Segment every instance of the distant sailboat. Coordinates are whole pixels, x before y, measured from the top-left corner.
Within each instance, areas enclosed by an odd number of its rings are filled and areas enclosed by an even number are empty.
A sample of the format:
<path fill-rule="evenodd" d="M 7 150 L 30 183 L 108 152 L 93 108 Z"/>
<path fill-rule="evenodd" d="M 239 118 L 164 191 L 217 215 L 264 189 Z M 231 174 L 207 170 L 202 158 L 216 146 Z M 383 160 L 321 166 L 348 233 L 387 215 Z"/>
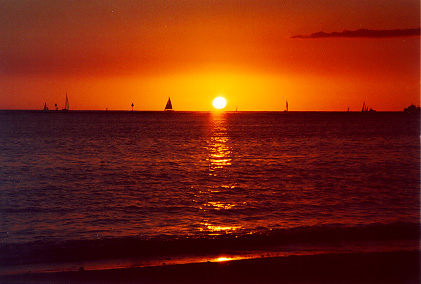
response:
<path fill-rule="evenodd" d="M 43 109 L 44 111 L 48 111 L 48 106 L 47 108 L 46 102 Z"/>
<path fill-rule="evenodd" d="M 364 101 L 362 108 L 362 112 L 377 112 L 375 110 L 371 108 L 369 109 L 367 105 L 366 105 Z"/>
<path fill-rule="evenodd" d="M 288 101 L 286 99 L 286 110 L 285 108 L 284 112 L 288 112 Z"/>
<path fill-rule="evenodd" d="M 366 107 L 365 102 L 364 101 L 362 108 L 362 112 L 368 111 L 366 109 Z"/>
<path fill-rule="evenodd" d="M 172 107 L 172 102 L 171 104 L 170 96 L 165 107 L 164 111 L 174 111 Z"/>
<path fill-rule="evenodd" d="M 69 102 L 68 97 L 66 92 L 66 95 L 65 108 L 62 109 L 62 111 L 68 111 L 69 109 Z"/>

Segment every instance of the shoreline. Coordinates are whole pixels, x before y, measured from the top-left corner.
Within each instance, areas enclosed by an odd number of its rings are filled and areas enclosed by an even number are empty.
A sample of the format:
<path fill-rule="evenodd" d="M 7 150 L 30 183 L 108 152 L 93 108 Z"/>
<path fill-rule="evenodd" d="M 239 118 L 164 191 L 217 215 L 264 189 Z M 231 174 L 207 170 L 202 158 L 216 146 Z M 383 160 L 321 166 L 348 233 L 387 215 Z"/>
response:
<path fill-rule="evenodd" d="M 84 268 L 74 271 L 43 273 L 30 273 L 15 275 L 0 275 L 0 283 L 55 283 L 59 282 L 74 283 L 179 283 L 339 283 L 420 283 L 420 251 L 399 251 L 394 252 L 343 253 L 278 257 L 267 257 L 217 262 L 166 265 L 145 267 L 125 268 L 114 268 L 102 270 L 85 270 Z"/>

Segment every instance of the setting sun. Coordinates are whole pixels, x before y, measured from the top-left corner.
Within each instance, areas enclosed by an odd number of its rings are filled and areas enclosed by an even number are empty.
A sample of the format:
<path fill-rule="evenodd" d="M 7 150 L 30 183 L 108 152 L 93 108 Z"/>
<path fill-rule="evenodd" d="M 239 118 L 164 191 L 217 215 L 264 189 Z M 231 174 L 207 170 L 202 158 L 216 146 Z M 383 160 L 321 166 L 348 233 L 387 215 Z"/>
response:
<path fill-rule="evenodd" d="M 217 109 L 223 109 L 226 105 L 227 104 L 226 100 L 222 97 L 218 97 L 213 100 L 213 106 Z"/>

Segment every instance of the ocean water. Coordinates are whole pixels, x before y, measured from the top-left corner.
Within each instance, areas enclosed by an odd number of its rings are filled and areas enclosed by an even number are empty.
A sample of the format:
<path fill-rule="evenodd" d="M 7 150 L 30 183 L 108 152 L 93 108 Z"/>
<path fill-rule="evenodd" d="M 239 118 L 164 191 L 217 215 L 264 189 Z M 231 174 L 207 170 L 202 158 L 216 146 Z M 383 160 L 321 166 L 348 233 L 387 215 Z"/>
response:
<path fill-rule="evenodd" d="M 117 258 L 124 265 L 144 265 L 154 259 L 158 261 L 222 255 L 241 256 L 276 253 L 281 255 L 286 254 L 349 250 L 353 251 L 419 249 L 420 211 L 420 116 L 402 113 L 270 112 L 227 112 L 217 113 L 195 112 L 81 112 L 0 111 L 0 265 L 3 273 L 19 268 L 36 270 L 35 265 L 52 266 L 58 263 L 89 263 L 109 261 L 107 265 L 115 268 Z"/>

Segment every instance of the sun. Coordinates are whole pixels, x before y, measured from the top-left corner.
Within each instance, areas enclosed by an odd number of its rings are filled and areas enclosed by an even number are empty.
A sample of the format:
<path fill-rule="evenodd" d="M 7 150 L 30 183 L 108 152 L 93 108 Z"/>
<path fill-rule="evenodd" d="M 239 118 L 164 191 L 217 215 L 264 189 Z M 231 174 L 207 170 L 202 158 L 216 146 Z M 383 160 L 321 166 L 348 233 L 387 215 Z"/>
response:
<path fill-rule="evenodd" d="M 217 109 L 223 109 L 226 105 L 227 103 L 225 98 L 221 97 L 218 97 L 213 100 L 213 106 Z"/>

